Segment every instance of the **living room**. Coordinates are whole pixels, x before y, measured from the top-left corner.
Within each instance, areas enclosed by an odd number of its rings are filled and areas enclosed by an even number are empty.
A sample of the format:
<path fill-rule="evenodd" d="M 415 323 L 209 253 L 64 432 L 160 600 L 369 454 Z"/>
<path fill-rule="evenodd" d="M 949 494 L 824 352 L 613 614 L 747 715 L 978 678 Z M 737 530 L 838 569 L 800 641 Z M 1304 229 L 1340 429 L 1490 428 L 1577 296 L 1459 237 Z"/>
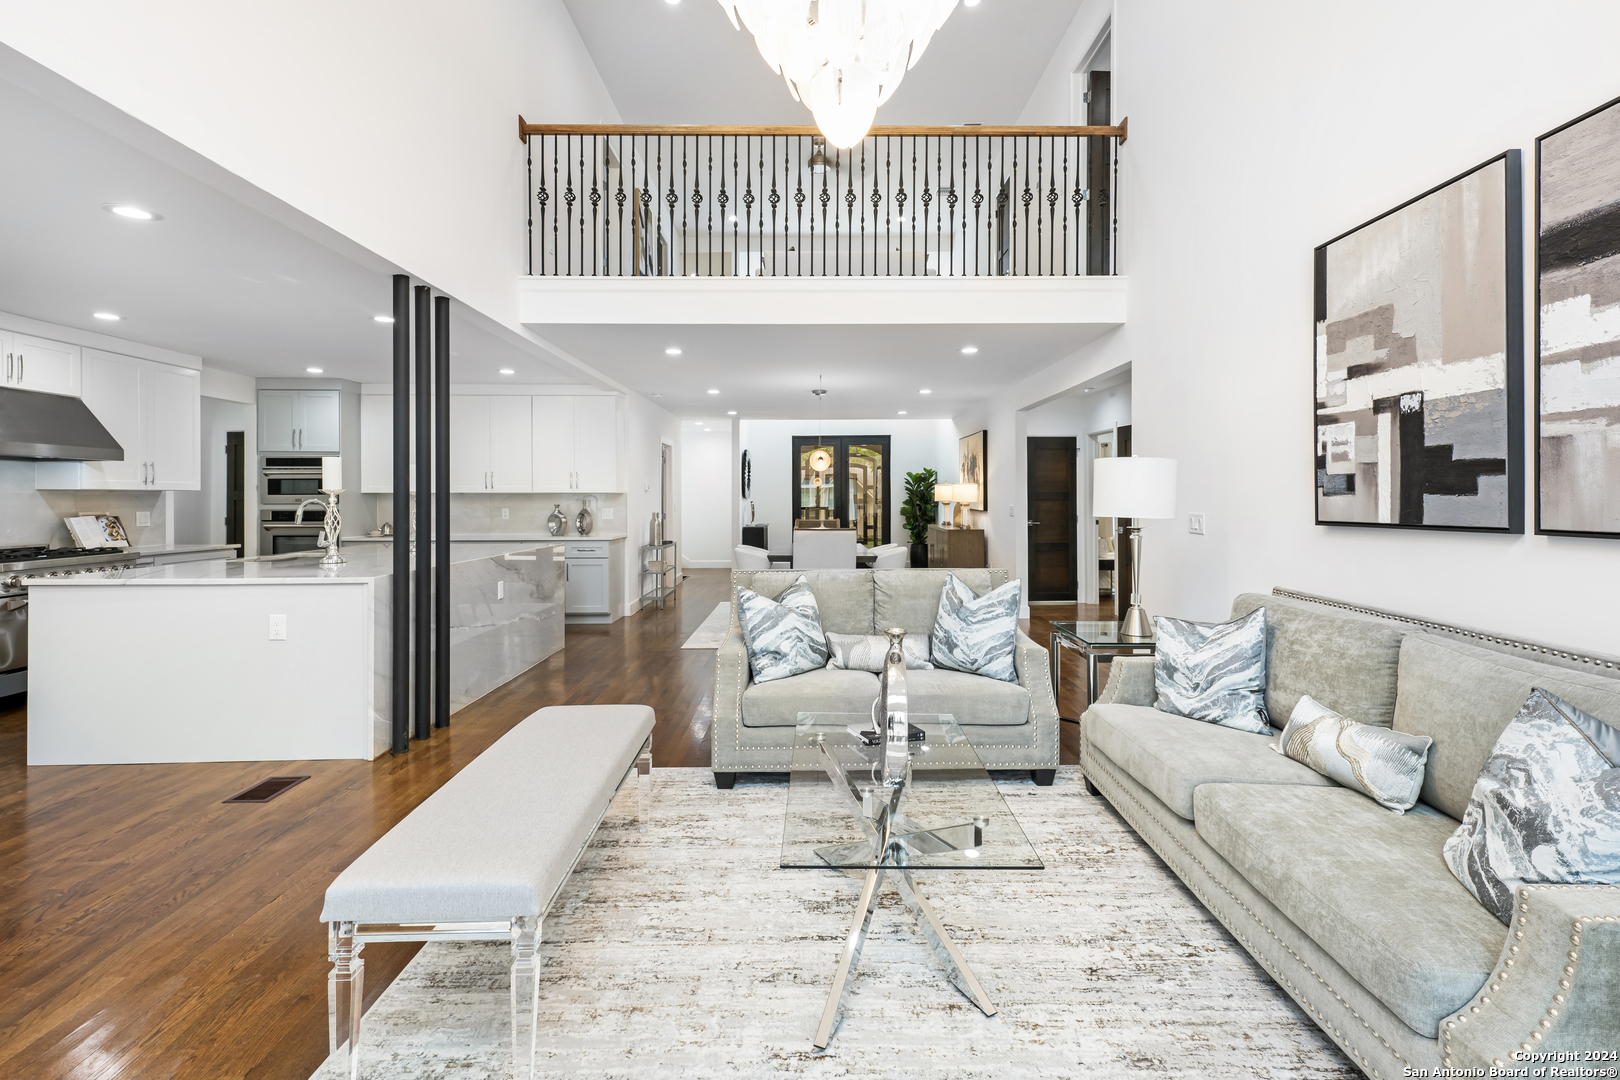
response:
<path fill-rule="evenodd" d="M 11 179 L 0 331 L 192 372 L 204 441 L 244 427 L 252 460 L 266 393 L 330 392 L 390 425 L 373 459 L 389 486 L 361 484 L 362 446 L 344 450 L 342 570 L 242 543 L 227 569 L 125 568 L 0 595 L 1 617 L 34 612 L 29 692 L 0 697 L 1 1073 L 31 1077 L 820 1076 L 1189 1076 L 1618 1075 L 1620 1048 L 1620 598 L 1612 211 L 1620 197 L 1620 12 L 1609 2 L 1199 5 L 1179 0 L 961 0 L 907 53 L 898 87 L 853 136 L 759 35 L 770 6 L 699 0 L 533 0 L 443 10 L 425 5 L 8 5 L 0 19 L 0 107 L 130 147 L 175 198 L 137 222 L 138 172 L 63 151 Z M 133 656 L 185 663 L 144 613 L 184 592 L 217 597 L 187 632 L 230 644 L 241 597 L 293 585 L 309 596 L 363 590 L 369 751 L 28 764 L 59 686 L 101 695 L 95 723 L 139 740 L 180 711 L 282 734 L 268 707 L 324 716 L 335 659 L 250 611 L 252 646 L 304 650 L 159 676 L 47 655 L 106 631 L 62 619 L 69 597 L 103 596 Z M 0 538 L 61 549 L 63 516 L 123 517 L 132 547 L 215 543 L 206 483 L 52 486 L 92 457 L 7 451 L 0 462 Z M 418 449 L 473 429 L 428 407 L 473 398 L 527 417 L 526 480 L 449 485 Z M 613 467 L 593 481 L 577 430 L 558 480 L 541 482 L 542 405 L 611 398 Z M 803 178 L 805 223 L 765 224 L 774 178 Z M 823 0 L 792 47 L 813 52 L 857 17 Z M 496 681 L 439 713 L 436 691 L 459 662 Z M 51 187 L 72 193 L 105 233 L 67 232 Z M 716 157 L 723 180 L 672 176 L 679 152 Z M 902 185 L 855 171 L 903 153 Z M 602 610 L 562 611 L 596 581 Z M 985 180 L 975 239 L 970 174 Z"/>

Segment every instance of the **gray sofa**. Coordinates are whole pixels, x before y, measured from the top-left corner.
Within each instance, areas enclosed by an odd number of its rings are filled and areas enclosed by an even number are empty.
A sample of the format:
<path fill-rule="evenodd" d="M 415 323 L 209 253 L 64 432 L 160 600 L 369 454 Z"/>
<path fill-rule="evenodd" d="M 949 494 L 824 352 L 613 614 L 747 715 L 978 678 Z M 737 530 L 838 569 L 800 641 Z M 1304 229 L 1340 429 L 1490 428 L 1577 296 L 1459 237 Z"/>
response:
<path fill-rule="evenodd" d="M 1620 1050 L 1620 886 L 1529 886 L 1521 891 L 1513 926 L 1507 929 L 1450 874 L 1440 851 L 1466 808 L 1473 785 L 1497 738 L 1537 685 L 1620 727 L 1620 680 L 1603 664 L 1525 646 L 1299 599 L 1247 594 L 1234 601 L 1233 618 L 1265 605 L 1268 624 L 1268 712 L 1280 726 L 1304 693 L 1352 718 L 1434 738 L 1419 805 L 1402 817 L 1270 750 L 1267 738 L 1154 710 L 1153 659 L 1117 659 L 1098 701 L 1081 716 L 1081 762 L 1088 790 L 1104 796 L 1259 963 L 1370 1077 L 1400 1077 L 1409 1069 L 1516 1066 L 1515 1052 Z"/>
<path fill-rule="evenodd" d="M 823 669 L 761 684 L 753 683 L 735 603 L 728 637 L 718 650 L 711 733 L 711 759 L 717 787 L 731 787 L 739 772 L 786 772 L 790 765 L 797 713 L 819 711 L 868 714 L 878 693 L 878 675 L 869 672 Z M 1017 684 L 946 669 L 907 671 L 908 707 L 915 712 L 953 714 L 988 769 L 1032 769 L 1038 784 L 1051 784 L 1058 761 L 1058 714 L 1052 690 L 1048 654 L 1020 630 L 1015 657 Z M 732 571 L 732 583 L 771 598 L 787 588 L 803 573 L 817 600 L 824 632 L 872 635 L 890 627 L 902 627 L 912 634 L 932 634 L 947 570 L 894 569 L 802 571 L 778 570 Z M 1006 569 L 958 569 L 950 572 L 979 595 L 1008 582 Z"/>

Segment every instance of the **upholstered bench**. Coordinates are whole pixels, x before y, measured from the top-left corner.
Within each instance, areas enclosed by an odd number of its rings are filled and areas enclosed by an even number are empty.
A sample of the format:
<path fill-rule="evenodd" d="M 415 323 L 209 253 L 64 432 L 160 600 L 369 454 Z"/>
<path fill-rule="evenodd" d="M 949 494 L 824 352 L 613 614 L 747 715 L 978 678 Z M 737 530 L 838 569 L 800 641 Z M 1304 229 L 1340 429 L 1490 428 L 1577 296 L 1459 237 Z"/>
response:
<path fill-rule="evenodd" d="M 369 941 L 511 940 L 512 946 L 513 1075 L 532 1074 L 538 996 L 536 951 L 541 922 L 631 771 L 639 772 L 639 817 L 644 828 L 650 801 L 650 747 L 654 710 L 638 705 L 546 707 L 526 718 L 435 792 L 339 874 L 327 891 L 321 920 L 329 924 L 330 957 L 334 965 L 329 978 L 331 1052 L 344 1054 L 347 1074 L 357 1076 L 364 965 L 359 953 Z"/>

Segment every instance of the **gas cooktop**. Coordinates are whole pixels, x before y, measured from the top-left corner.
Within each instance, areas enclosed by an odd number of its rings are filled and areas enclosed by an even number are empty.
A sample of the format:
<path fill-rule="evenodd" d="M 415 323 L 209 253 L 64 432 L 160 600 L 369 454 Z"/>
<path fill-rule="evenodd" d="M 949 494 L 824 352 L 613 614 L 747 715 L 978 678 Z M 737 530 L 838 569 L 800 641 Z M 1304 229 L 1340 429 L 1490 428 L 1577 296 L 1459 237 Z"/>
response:
<path fill-rule="evenodd" d="M 28 562 L 64 558 L 77 558 L 91 556 L 126 553 L 128 549 L 109 547 L 91 549 L 69 548 L 53 548 L 43 545 L 5 548 L 0 548 L 0 563 Z"/>

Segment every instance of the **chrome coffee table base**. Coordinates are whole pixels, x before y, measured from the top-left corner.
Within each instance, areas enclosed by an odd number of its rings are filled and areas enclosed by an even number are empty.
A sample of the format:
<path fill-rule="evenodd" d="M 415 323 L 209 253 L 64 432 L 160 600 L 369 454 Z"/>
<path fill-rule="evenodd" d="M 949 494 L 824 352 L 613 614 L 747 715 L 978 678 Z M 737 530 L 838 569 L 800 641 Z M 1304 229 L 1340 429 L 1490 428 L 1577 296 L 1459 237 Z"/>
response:
<path fill-rule="evenodd" d="M 833 868 L 864 862 L 878 862 L 867 871 L 855 914 L 840 957 L 813 1046 L 824 1051 L 830 1044 L 851 987 L 885 875 L 892 875 L 900 894 L 950 982 L 987 1016 L 996 1014 L 996 1009 L 930 904 L 920 892 L 906 864 L 910 858 L 952 851 L 975 852 L 982 842 L 985 818 L 936 829 L 924 829 L 901 812 L 910 783 L 910 768 L 904 781 L 887 788 L 863 789 L 846 766 L 848 762 L 832 745 L 821 743 L 819 756 L 824 770 L 867 834 L 867 841 L 816 849 L 818 854 Z"/>

